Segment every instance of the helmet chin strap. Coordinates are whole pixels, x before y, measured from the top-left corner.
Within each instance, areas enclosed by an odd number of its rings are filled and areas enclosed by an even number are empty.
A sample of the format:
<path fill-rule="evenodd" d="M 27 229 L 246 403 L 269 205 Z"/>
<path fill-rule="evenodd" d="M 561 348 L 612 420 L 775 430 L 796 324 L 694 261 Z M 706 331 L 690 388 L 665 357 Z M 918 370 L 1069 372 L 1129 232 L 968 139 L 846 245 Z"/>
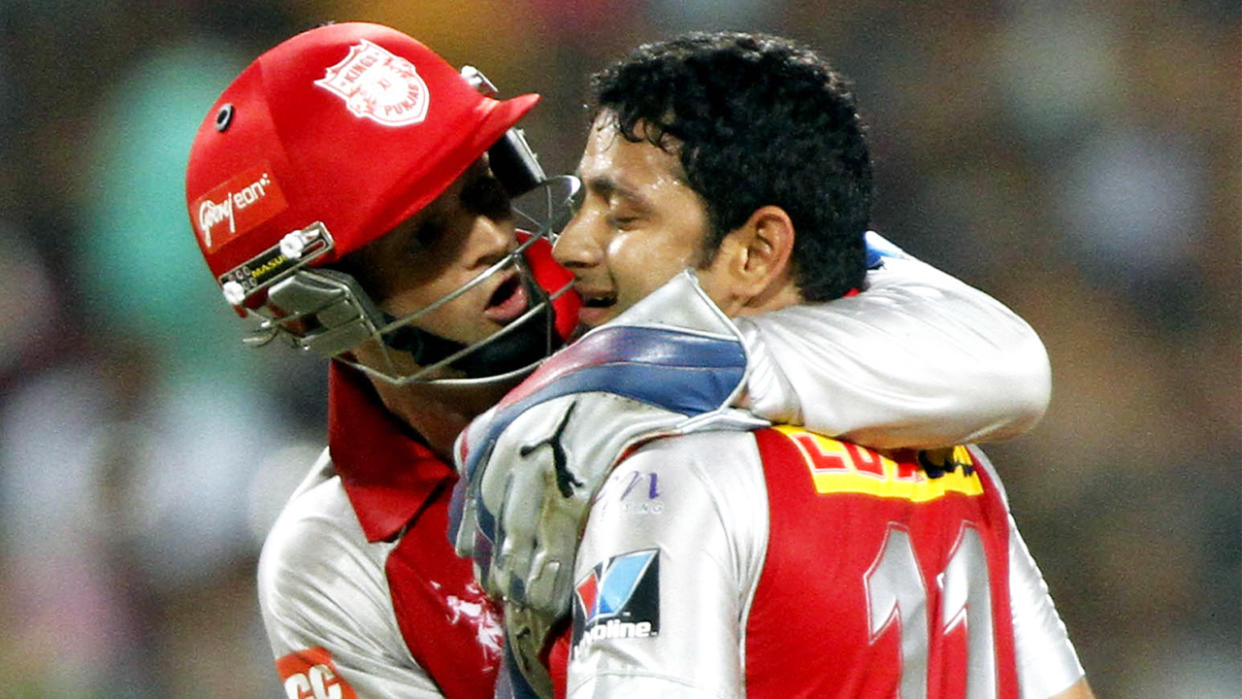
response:
<path fill-rule="evenodd" d="M 465 348 L 463 344 L 411 325 L 404 325 L 381 335 L 385 345 L 392 349 L 410 354 L 416 364 L 425 366 L 438 362 Z M 385 326 L 399 321 L 398 317 L 383 311 L 382 316 Z"/>
<path fill-rule="evenodd" d="M 537 314 L 503 336 L 479 344 L 467 354 L 452 362 L 448 366 L 464 373 L 467 378 L 478 378 L 503 374 L 532 365 L 542 359 L 560 344 L 554 329 L 554 316 L 550 304 L 546 312 Z M 385 345 L 392 349 L 410 354 L 417 365 L 430 366 L 466 349 L 467 345 L 411 325 L 404 325 L 382 334 Z M 387 313 L 381 313 L 387 326 L 399 319 Z"/>

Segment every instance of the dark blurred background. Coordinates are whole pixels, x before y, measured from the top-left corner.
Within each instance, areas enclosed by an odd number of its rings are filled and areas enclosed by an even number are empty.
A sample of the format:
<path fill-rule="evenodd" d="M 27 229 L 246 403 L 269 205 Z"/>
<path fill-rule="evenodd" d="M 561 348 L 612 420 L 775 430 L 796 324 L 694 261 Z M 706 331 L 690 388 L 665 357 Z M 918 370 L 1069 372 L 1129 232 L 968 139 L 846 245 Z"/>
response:
<path fill-rule="evenodd" d="M 223 301 L 197 251 L 184 209 L 183 170 L 192 134 L 218 93 L 249 60 L 287 36 L 327 20 L 379 20 L 419 37 L 455 64 L 476 64 L 507 93 L 539 91 L 546 99 L 524 124 L 548 171 L 572 171 L 585 135 L 585 76 L 634 45 L 689 29 L 748 29 L 789 35 L 817 48 L 855 81 L 878 165 L 877 228 L 906 249 L 999 297 L 1031 322 L 1047 344 L 1055 374 L 1052 408 L 1033 433 L 989 449 L 1006 479 L 1016 517 L 1043 571 L 1097 691 L 1103 697 L 1242 697 L 1242 396 L 1239 100 L 1242 26 L 1238 2 L 1149 0 L 941 2 L 750 0 L 446 0 L 440 2 L 137 0 L 9 0 L 0 4 L 0 608 L 0 695 L 18 697 L 280 697 L 252 584 L 258 547 L 278 508 L 324 442 L 324 363 L 281 348 L 242 348 L 242 325 Z"/>

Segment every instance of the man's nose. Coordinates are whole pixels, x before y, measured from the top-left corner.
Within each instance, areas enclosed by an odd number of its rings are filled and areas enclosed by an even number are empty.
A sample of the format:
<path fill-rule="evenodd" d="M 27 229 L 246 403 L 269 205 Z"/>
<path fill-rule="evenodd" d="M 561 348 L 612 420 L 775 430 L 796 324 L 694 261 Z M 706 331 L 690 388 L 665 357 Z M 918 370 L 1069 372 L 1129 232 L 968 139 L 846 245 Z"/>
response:
<path fill-rule="evenodd" d="M 487 267 L 500 261 L 515 248 L 517 243 L 514 229 L 510 220 L 497 220 L 485 215 L 477 215 L 474 219 L 470 236 L 469 263 L 471 268 Z"/>
<path fill-rule="evenodd" d="M 583 207 L 574 216 L 560 234 L 553 249 L 553 257 L 563 266 L 569 269 L 593 266 L 601 261 L 601 248 L 596 232 L 599 225 L 599 215 Z"/>

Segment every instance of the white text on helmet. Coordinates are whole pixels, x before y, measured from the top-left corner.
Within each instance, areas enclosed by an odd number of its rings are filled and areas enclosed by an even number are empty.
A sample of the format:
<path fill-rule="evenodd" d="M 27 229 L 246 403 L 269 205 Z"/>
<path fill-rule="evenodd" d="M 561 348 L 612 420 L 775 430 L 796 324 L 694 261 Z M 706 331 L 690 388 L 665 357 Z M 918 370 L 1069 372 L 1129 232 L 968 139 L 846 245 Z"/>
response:
<path fill-rule="evenodd" d="M 206 198 L 199 207 L 199 227 L 209 248 L 212 244 L 212 228 L 225 221 L 229 221 L 229 234 L 236 234 L 236 220 L 235 211 L 240 211 L 266 197 L 268 187 L 271 183 L 270 176 L 265 172 L 258 179 L 235 192 L 227 192 L 219 203 Z"/>

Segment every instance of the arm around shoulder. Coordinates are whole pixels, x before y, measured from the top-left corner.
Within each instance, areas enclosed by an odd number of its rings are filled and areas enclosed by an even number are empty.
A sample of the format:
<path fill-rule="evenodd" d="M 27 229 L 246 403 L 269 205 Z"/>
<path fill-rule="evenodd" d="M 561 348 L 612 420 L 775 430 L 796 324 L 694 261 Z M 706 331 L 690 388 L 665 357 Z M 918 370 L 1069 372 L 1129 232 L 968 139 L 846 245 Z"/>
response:
<path fill-rule="evenodd" d="M 1042 416 L 1050 400 L 1051 372 L 1045 346 L 1029 324 L 991 296 L 911 257 L 892 258 L 868 275 L 868 288 L 862 294 L 821 304 L 804 304 L 757 316 L 737 319 L 750 355 L 751 371 L 747 388 L 750 407 L 768 420 L 805 425 L 812 430 L 878 448 L 928 448 L 1011 438 L 1031 429 Z"/>

